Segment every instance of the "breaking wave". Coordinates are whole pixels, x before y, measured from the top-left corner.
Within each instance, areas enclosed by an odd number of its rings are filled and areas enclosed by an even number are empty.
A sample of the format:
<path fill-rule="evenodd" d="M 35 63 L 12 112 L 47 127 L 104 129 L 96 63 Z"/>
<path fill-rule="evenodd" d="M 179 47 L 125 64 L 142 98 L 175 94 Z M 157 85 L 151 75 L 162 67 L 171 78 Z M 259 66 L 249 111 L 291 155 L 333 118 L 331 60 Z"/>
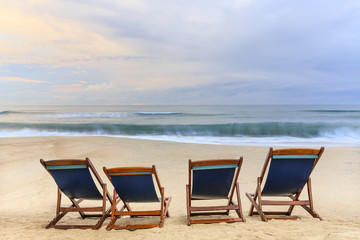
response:
<path fill-rule="evenodd" d="M 43 134 L 47 132 L 62 135 L 66 134 L 73 135 L 122 135 L 129 136 L 148 135 L 155 136 L 159 135 L 180 136 L 239 137 L 286 137 L 307 138 L 326 137 L 330 138 L 335 137 L 339 138 L 351 136 L 360 139 L 360 126 L 323 123 L 304 123 L 282 122 L 264 122 L 262 123 L 245 123 L 223 124 L 210 124 L 198 125 L 194 124 L 184 125 L 147 125 L 125 124 L 95 123 L 76 124 L 56 123 L 0 123 L 0 131 L 5 135 L 5 133 L 13 133 L 26 130 L 30 131 L 34 134 L 39 133 Z"/>

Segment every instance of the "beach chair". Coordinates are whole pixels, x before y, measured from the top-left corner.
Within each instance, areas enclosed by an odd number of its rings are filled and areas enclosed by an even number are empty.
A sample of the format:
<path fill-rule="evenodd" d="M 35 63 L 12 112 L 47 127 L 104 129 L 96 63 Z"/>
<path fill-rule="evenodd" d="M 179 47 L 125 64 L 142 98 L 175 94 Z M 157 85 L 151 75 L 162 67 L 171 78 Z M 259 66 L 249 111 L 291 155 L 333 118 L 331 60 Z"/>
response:
<path fill-rule="evenodd" d="M 102 225 L 107 216 L 109 216 L 111 210 L 111 206 L 106 210 L 106 202 L 107 198 L 112 204 L 112 199 L 107 190 L 106 185 L 101 179 L 90 160 L 87 158 L 84 160 L 55 160 L 45 161 L 41 158 L 40 162 L 53 178 L 58 186 L 57 197 L 56 217 L 46 226 L 46 228 L 67 229 L 71 229 L 75 228 L 82 229 L 99 229 Z M 101 217 L 95 225 L 56 225 L 59 221 L 61 219 L 69 212 L 78 212 L 82 218 L 82 219 L 90 217 Z M 97 200 L 101 201 L 101 206 L 97 207 L 80 207 L 80 203 L 84 200 Z M 72 204 L 68 207 L 61 206 L 61 201 L 62 193 L 68 197 Z M 99 191 L 93 179 L 92 175 L 95 177 L 101 188 L 102 192 Z M 97 214 L 93 214 L 95 212 L 101 212 Z M 91 212 L 90 213 L 85 214 L 85 212 Z"/>
<path fill-rule="evenodd" d="M 323 219 L 314 211 L 311 184 L 311 180 L 310 175 L 318 162 L 324 150 L 322 146 L 320 150 L 314 149 L 284 149 L 276 150 L 270 149 L 261 173 L 260 177 L 257 178 L 257 185 L 255 193 L 246 193 L 247 198 L 251 201 L 251 207 L 249 212 L 249 216 L 255 215 L 259 215 L 263 221 L 267 221 L 270 219 L 297 219 L 297 216 L 291 216 L 293 210 L 295 206 L 300 206 L 303 208 L 315 218 Z M 264 211 L 262 206 L 279 206 L 282 205 L 289 206 L 288 211 Z M 307 186 L 308 200 L 300 200 L 299 197 L 306 183 Z M 282 200 L 263 200 L 263 197 L 288 197 L 291 199 L 286 201 Z M 266 182 L 261 190 L 263 180 L 266 173 L 267 174 Z M 269 171 L 266 170 L 270 164 Z"/>
<path fill-rule="evenodd" d="M 187 214 L 187 224 L 189 225 L 197 223 L 212 223 L 225 222 L 229 223 L 234 222 L 246 222 L 245 217 L 243 216 L 240 197 L 240 192 L 239 185 L 237 181 L 243 160 L 242 156 L 239 160 L 235 159 L 202 160 L 198 161 L 193 161 L 189 160 L 189 182 L 186 186 Z M 225 199 L 227 203 L 220 206 L 193 206 L 193 201 L 208 200 L 220 200 Z M 220 218 L 216 215 L 230 215 L 230 210 L 234 210 L 238 217 L 232 218 Z M 213 216 L 208 219 L 192 219 L 193 216 L 203 216 Z M 233 197 L 236 190 L 237 203 L 233 202 Z"/>
<path fill-rule="evenodd" d="M 113 229 L 134 229 L 160 227 L 164 226 L 165 217 L 169 217 L 169 212 L 168 210 L 172 197 L 165 197 L 164 193 L 164 189 L 161 185 L 154 165 L 151 167 L 131 167 L 109 168 L 104 167 L 103 170 L 113 185 L 114 187 L 114 193 L 113 198 L 115 199 L 117 195 L 125 204 L 117 211 L 116 205 L 117 203 L 113 200 L 111 216 L 111 220 L 106 229 L 108 230 Z M 133 218 L 143 216 L 159 216 L 160 220 L 159 223 L 149 224 L 127 224 L 117 225 L 115 224 L 120 216 L 129 216 Z M 132 210 L 129 205 L 131 203 L 160 203 L 159 210 L 135 211 Z M 155 179 L 156 185 L 154 182 Z M 158 195 L 159 192 L 160 198 Z"/>

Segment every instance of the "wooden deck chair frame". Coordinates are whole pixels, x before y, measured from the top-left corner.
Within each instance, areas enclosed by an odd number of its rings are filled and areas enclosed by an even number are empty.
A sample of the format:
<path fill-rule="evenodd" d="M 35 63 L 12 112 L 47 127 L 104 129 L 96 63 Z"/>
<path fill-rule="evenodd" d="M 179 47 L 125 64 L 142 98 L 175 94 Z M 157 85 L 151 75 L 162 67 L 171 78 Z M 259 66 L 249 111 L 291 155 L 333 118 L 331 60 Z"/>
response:
<path fill-rule="evenodd" d="M 116 205 L 119 203 L 113 200 L 110 222 L 106 228 L 107 230 L 116 229 L 142 229 L 158 227 L 163 227 L 165 219 L 165 217 L 170 217 L 169 211 L 169 207 L 172 197 L 165 197 L 164 189 L 161 185 L 154 165 L 151 167 L 129 167 L 109 168 L 103 167 L 104 172 L 114 186 L 113 198 L 119 198 L 124 203 L 122 207 L 117 210 Z M 111 177 L 113 175 L 118 175 L 150 175 L 154 176 L 156 184 L 153 182 L 154 187 L 157 186 L 160 196 L 159 200 L 160 204 L 160 210 L 142 211 L 133 211 L 129 204 L 132 203 L 120 198 L 119 194 L 117 193 L 116 188 Z M 122 216 L 128 216 L 132 217 L 145 216 L 160 216 L 159 224 L 123 224 L 121 225 L 115 224 L 118 218 Z"/>
<path fill-rule="evenodd" d="M 192 161 L 190 158 L 189 163 L 189 181 L 186 187 L 187 214 L 187 225 L 202 223 L 216 223 L 225 222 L 229 223 L 234 222 L 245 222 L 246 220 L 243 214 L 241 204 L 239 183 L 237 182 L 243 160 L 243 156 L 239 159 L 226 159 L 206 160 Z M 227 199 L 227 205 L 223 206 L 193 206 L 192 201 L 200 201 L 201 199 L 196 200 L 192 199 L 193 181 L 192 183 L 193 167 L 215 168 L 223 165 L 237 165 L 234 173 L 232 182 L 229 193 L 224 199 Z M 228 215 L 230 214 L 230 210 L 234 210 L 238 216 L 237 218 L 199 219 L 193 220 L 195 219 L 190 218 L 194 216 Z M 232 201 L 235 193 L 237 202 Z"/>
<path fill-rule="evenodd" d="M 310 175 L 313 170 L 317 164 L 320 158 L 324 151 L 324 147 L 321 147 L 320 150 L 316 149 L 285 149 L 273 150 L 273 148 L 270 148 L 269 152 L 264 164 L 260 177 L 257 178 L 257 185 L 255 193 L 246 193 L 247 198 L 251 201 L 251 206 L 249 212 L 249 216 L 256 215 L 260 215 L 262 221 L 267 221 L 271 219 L 296 220 L 300 217 L 295 216 L 291 216 L 293 210 L 295 206 L 300 206 L 306 210 L 312 216 L 320 220 L 324 220 L 319 216 L 319 214 L 315 212 L 314 207 L 312 193 L 312 188 Z M 287 196 L 291 199 L 290 201 L 274 200 L 263 200 L 261 186 L 266 172 L 270 162 L 274 155 L 317 155 L 317 158 L 315 158 L 309 177 L 306 183 L 307 187 L 308 199 L 306 200 L 300 200 L 299 197 L 305 187 L 305 185 L 300 191 L 295 194 Z M 272 206 L 289 205 L 288 211 L 284 212 L 270 211 L 264 211 L 262 206 Z M 270 197 L 277 197 L 276 195 Z M 255 207 L 256 211 L 253 211 Z"/>
<path fill-rule="evenodd" d="M 99 229 L 102 225 L 104 221 L 110 214 L 111 206 L 106 210 L 106 200 L 108 199 L 112 205 L 113 200 L 109 194 L 106 185 L 102 180 L 88 157 L 84 160 L 72 159 L 57 160 L 53 160 L 45 161 L 41 158 L 40 161 L 44 168 L 48 171 L 51 176 L 52 174 L 49 168 L 54 167 L 63 167 L 80 166 L 78 165 L 85 166 L 90 170 L 97 180 L 102 189 L 102 202 L 101 206 L 97 207 L 80 207 L 80 203 L 86 199 L 82 198 L 77 199 L 68 197 L 72 204 L 68 207 L 61 206 L 62 192 L 58 185 L 57 198 L 56 215 L 54 219 L 46 226 L 46 229 L 50 228 L 61 229 Z M 78 212 L 82 219 L 93 217 L 100 217 L 97 223 L 93 225 L 61 225 L 57 224 L 65 215 L 70 212 Z M 85 214 L 85 212 L 102 212 L 99 214 Z"/>

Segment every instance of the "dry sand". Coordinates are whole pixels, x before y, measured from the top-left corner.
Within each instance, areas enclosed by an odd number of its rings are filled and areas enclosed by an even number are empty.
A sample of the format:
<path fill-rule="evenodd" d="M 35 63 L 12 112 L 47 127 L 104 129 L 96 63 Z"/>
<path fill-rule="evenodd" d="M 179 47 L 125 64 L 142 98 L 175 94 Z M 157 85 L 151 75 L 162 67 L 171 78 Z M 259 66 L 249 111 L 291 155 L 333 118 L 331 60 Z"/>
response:
<path fill-rule="evenodd" d="M 250 204 L 244 193 L 255 191 L 256 177 L 260 174 L 269 146 L 256 147 L 250 146 L 233 146 L 175 143 L 169 142 L 100 137 L 48 137 L 44 138 L 0 138 L 0 239 L 195 239 L 360 239 L 360 147 L 326 147 L 324 154 L 312 175 L 313 194 L 315 209 L 325 220 L 314 219 L 300 207 L 295 208 L 294 214 L 300 216 L 301 220 L 291 221 L 274 220 L 263 223 L 258 216 L 247 216 Z M 56 197 L 56 184 L 39 162 L 40 157 L 46 160 L 70 158 L 84 159 L 89 156 L 103 180 L 108 183 L 110 193 L 113 189 L 102 171 L 102 167 L 133 166 L 147 166 L 156 165 L 160 180 L 165 189 L 165 195 L 171 195 L 173 199 L 170 208 L 171 217 L 166 219 L 164 227 L 136 231 L 120 230 L 107 231 L 105 227 L 109 222 L 108 218 L 99 230 L 69 230 L 43 229 L 55 215 Z M 187 183 L 188 165 L 188 158 L 195 160 L 222 158 L 237 158 L 244 156 L 244 162 L 239 179 L 243 209 L 248 222 L 242 223 L 231 223 L 186 225 L 185 184 Z M 61 222 L 80 223 L 79 215 L 69 214 Z M 85 220 L 95 224 L 97 220 Z"/>

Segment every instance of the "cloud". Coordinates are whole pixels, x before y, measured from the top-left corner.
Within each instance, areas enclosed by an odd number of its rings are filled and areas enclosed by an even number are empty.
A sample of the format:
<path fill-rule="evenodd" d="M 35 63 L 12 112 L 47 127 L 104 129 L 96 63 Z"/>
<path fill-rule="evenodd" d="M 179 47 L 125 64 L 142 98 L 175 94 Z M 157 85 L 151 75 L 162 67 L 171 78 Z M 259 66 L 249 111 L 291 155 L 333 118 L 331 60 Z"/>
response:
<path fill-rule="evenodd" d="M 89 73 L 85 70 L 73 70 L 72 72 L 76 74 L 86 74 Z"/>
<path fill-rule="evenodd" d="M 82 81 L 82 80 L 77 83 L 75 83 L 68 85 L 58 85 L 52 86 L 53 90 L 65 93 L 79 92 L 83 92 L 84 91 L 88 88 L 87 84 L 89 83 L 85 81 Z"/>
<path fill-rule="evenodd" d="M 24 78 L 17 77 L 5 76 L 0 76 L 0 80 L 14 82 L 19 82 L 36 83 L 43 83 L 43 81 L 35 80 Z"/>
<path fill-rule="evenodd" d="M 16 3 L 2 3 L 2 7 L 0 10 L 2 21 L 0 21 L 0 33 L 4 40 L 1 44 L 7 47 L 2 48 L 2 55 L 0 59 L 3 64 L 15 63 L 16 64 L 29 64 L 33 63 L 42 64 L 50 64 L 54 67 L 58 67 L 79 65 L 89 59 L 95 59 L 99 56 L 120 55 L 129 55 L 127 48 L 104 36 L 102 31 L 105 27 L 100 28 L 96 22 L 89 22 L 84 19 L 76 19 L 74 16 L 66 17 L 69 11 L 63 11 L 63 9 L 74 9 L 73 3 L 69 2 L 65 3 L 55 1 L 51 3 L 44 1 L 28 3 L 20 1 Z M 95 12 L 97 9 L 85 8 L 87 10 Z M 77 9 L 77 14 L 81 14 L 80 9 Z M 58 3 L 63 6 L 60 9 Z M 48 14 L 41 14 L 46 11 Z"/>
<path fill-rule="evenodd" d="M 156 0 L 100 1 L 86 0 L 68 1 L 3 1 L 0 10 L 0 51 L 0 74 L 16 73 L 28 80 L 38 79 L 47 83 L 32 91 L 54 91 L 61 105 L 61 93 L 69 99 L 72 93 L 91 105 L 96 97 L 96 103 L 170 103 L 174 104 L 208 102 L 225 104 L 234 102 L 259 103 L 304 102 L 296 94 L 321 102 L 331 101 L 336 98 L 341 103 L 342 96 L 346 103 L 350 102 L 345 93 L 350 90 L 357 91 L 360 59 L 360 22 L 358 15 L 360 8 L 358 1 L 286 1 L 282 0 L 254 1 L 245 0 L 229 1 L 160 1 Z M 309 88 L 323 88 L 317 91 L 324 99 L 315 99 Z M 2 87 L 12 81 L 2 77 Z M 354 103 L 360 103 L 360 99 L 352 92 Z"/>

